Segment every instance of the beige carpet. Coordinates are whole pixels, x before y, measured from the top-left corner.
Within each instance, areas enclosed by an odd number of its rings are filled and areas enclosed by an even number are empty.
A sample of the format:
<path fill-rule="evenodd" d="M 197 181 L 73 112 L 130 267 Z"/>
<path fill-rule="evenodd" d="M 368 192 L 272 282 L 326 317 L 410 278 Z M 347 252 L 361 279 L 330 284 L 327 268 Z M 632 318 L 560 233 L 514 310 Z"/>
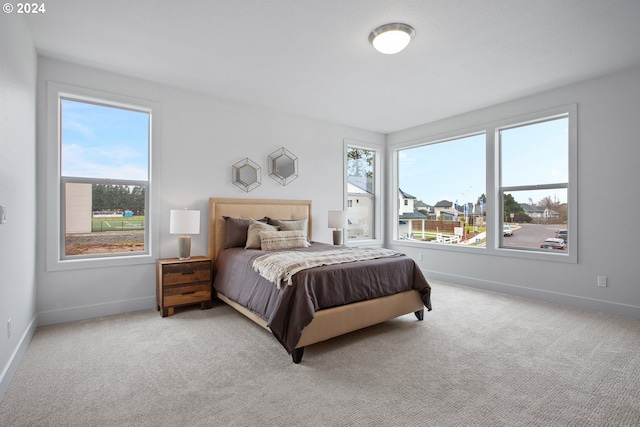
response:
<path fill-rule="evenodd" d="M 432 281 L 434 310 L 420 323 L 411 315 L 307 348 L 300 366 L 295 364 L 272 336 L 226 306 L 218 303 L 210 310 L 201 311 L 196 307 L 178 310 L 175 316 L 163 319 L 153 310 L 38 328 L 0 407 L 0 426 L 292 426 L 640 426 L 640 322 Z"/>

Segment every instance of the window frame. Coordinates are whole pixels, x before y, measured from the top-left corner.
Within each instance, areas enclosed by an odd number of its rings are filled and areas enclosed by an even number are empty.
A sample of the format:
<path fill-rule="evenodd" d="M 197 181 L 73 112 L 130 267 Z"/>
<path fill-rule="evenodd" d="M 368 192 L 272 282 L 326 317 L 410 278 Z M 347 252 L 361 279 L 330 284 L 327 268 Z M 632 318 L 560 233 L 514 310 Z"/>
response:
<path fill-rule="evenodd" d="M 154 263 L 158 253 L 159 227 L 153 215 L 157 190 L 154 177 L 154 152 L 153 147 L 159 143 L 160 106 L 157 102 L 49 81 L 47 85 L 47 132 L 46 197 L 47 215 L 45 223 L 46 231 L 46 261 L 47 271 L 57 271 Z M 61 99 L 65 99 L 149 113 L 149 170 L 148 181 L 143 181 L 146 187 L 145 196 L 145 250 L 141 252 L 96 254 L 91 256 L 65 256 L 64 219 L 65 209 L 62 199 L 64 183 L 85 183 L 134 184 L 141 181 L 130 180 L 65 177 L 61 176 Z"/>
<path fill-rule="evenodd" d="M 344 185 L 343 192 L 343 202 L 344 210 L 347 211 L 349 193 L 348 192 L 348 149 L 353 148 L 366 150 L 375 152 L 374 173 L 374 180 L 373 178 L 374 192 L 373 194 L 374 202 L 373 220 L 374 224 L 372 228 L 374 233 L 374 238 L 352 239 L 345 238 L 344 245 L 365 246 L 373 245 L 380 246 L 384 243 L 383 226 L 384 222 L 383 201 L 384 190 L 382 184 L 382 176 L 384 169 L 384 145 L 369 142 L 365 142 L 348 139 L 344 139 L 343 144 L 343 154 L 344 158 L 343 165 L 343 169 L 344 173 L 343 178 Z"/>
<path fill-rule="evenodd" d="M 486 136 L 486 193 L 487 200 L 485 205 L 487 232 L 485 249 L 455 245 L 444 245 L 427 242 L 418 242 L 399 239 L 396 225 L 398 221 L 398 200 L 395 196 L 390 204 L 391 213 L 388 225 L 390 232 L 389 237 L 394 245 L 418 248 L 422 248 L 508 257 L 569 263 L 577 263 L 578 258 L 577 183 L 577 122 L 578 118 L 577 104 L 569 104 L 501 120 L 496 120 L 473 127 L 397 143 L 388 147 L 388 156 L 391 160 L 389 187 L 389 194 L 397 194 L 399 182 L 398 161 L 398 153 L 403 149 L 446 141 L 484 132 Z M 501 187 L 500 182 L 501 177 L 500 172 L 501 163 L 498 131 L 505 129 L 540 122 L 564 116 L 568 117 L 568 184 L 567 189 L 568 217 L 567 229 L 572 240 L 566 252 L 562 253 L 520 248 L 502 247 L 502 190 L 512 187 Z"/>
<path fill-rule="evenodd" d="M 399 152 L 403 150 L 424 146 L 450 142 L 457 140 L 485 134 L 485 150 L 488 143 L 486 136 L 487 132 L 484 127 L 477 127 L 465 129 L 461 131 L 448 132 L 431 137 L 422 138 L 398 144 L 391 149 L 392 167 L 392 174 L 390 194 L 396 194 L 391 203 L 394 214 L 392 217 L 394 222 L 391 226 L 391 238 L 395 244 L 410 246 L 424 247 L 426 245 L 430 248 L 454 248 L 454 250 L 470 251 L 473 252 L 482 251 L 486 248 L 480 247 L 471 247 L 423 241 L 415 241 L 404 239 L 400 239 L 398 231 L 399 217 L 398 213 L 400 208 L 398 194 L 400 186 L 399 181 Z M 484 193 L 487 194 L 489 186 L 487 181 Z"/>
<path fill-rule="evenodd" d="M 504 197 L 505 193 L 521 191 L 543 190 L 566 189 L 568 196 L 569 182 L 563 183 L 533 184 L 504 186 L 502 183 L 502 168 L 503 164 L 502 160 L 502 137 L 501 133 L 511 129 L 522 128 L 566 118 L 568 127 L 571 120 L 567 111 L 559 114 L 555 114 L 551 116 L 544 116 L 537 119 L 529 120 L 519 123 L 513 123 L 506 126 L 498 126 L 495 128 L 496 150 L 499 151 L 498 186 L 498 201 L 500 211 L 498 229 L 502 231 L 505 224 L 504 219 Z M 539 251 L 539 249 L 535 249 L 504 245 L 505 240 L 503 232 L 499 231 L 498 242 L 499 249 L 511 249 L 520 250 Z M 568 255 L 569 247 L 566 252 L 558 252 L 557 255 Z M 572 206 L 568 204 L 570 211 Z M 569 135 L 567 141 L 569 144 Z"/>

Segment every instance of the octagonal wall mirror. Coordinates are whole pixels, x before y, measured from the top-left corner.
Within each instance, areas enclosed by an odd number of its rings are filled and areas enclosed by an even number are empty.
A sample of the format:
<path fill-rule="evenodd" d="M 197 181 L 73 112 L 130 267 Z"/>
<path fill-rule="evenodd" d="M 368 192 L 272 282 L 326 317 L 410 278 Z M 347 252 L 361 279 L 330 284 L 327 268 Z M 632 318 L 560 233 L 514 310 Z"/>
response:
<path fill-rule="evenodd" d="M 297 157 L 283 147 L 269 154 L 269 176 L 283 185 L 286 185 L 298 177 L 298 161 Z"/>
<path fill-rule="evenodd" d="M 246 192 L 250 191 L 261 185 L 261 168 L 254 162 L 248 158 L 246 158 L 232 165 L 232 183 Z"/>

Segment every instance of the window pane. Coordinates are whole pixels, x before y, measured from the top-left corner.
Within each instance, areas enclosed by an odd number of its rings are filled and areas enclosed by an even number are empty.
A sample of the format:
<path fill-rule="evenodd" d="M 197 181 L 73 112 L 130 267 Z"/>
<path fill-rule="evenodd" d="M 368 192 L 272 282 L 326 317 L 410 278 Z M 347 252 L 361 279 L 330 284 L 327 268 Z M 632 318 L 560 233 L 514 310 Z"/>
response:
<path fill-rule="evenodd" d="M 502 230 L 501 247 L 534 250 L 559 250 L 567 253 L 567 235 L 561 232 L 566 230 L 568 225 L 569 135 L 569 118 L 568 116 L 557 119 L 545 120 L 500 131 L 501 170 L 501 190 L 503 202 L 501 224 Z"/>
<path fill-rule="evenodd" d="M 93 257 L 110 254 L 134 253 L 146 252 L 146 236 L 145 229 L 147 205 L 146 195 L 149 176 L 150 114 L 146 112 L 96 103 L 60 98 L 61 165 L 63 222 L 62 227 L 64 257 L 88 256 Z"/>
<path fill-rule="evenodd" d="M 486 139 L 484 133 L 462 138 L 400 150 L 398 154 L 399 191 L 398 238 L 450 244 L 462 244 L 474 246 L 483 246 L 486 238 L 485 218 L 486 206 Z"/>
<path fill-rule="evenodd" d="M 504 214 L 503 223 L 503 247 L 535 249 L 540 249 L 540 245 L 548 238 L 559 238 L 563 239 L 568 248 L 568 235 L 557 231 L 567 230 L 568 224 L 568 215 L 569 207 L 567 201 L 567 189 L 550 189 L 548 190 L 522 191 L 510 191 L 503 194 L 504 205 L 503 210 Z"/>
<path fill-rule="evenodd" d="M 374 182 L 375 184 L 375 172 L 376 152 L 372 150 L 350 147 L 347 150 L 347 180 L 348 184 L 347 195 L 347 199 L 348 239 L 375 239 L 374 230 L 375 194 Z"/>
<path fill-rule="evenodd" d="M 119 179 L 147 181 L 149 176 L 149 133 L 150 117 L 149 113 L 66 99 L 60 99 L 61 115 L 61 176 L 112 179 Z"/>
<path fill-rule="evenodd" d="M 65 256 L 87 255 L 138 252 L 145 252 L 145 187 L 139 186 L 109 185 L 66 182 L 64 186 L 65 216 L 65 243 L 64 250 Z"/>
<path fill-rule="evenodd" d="M 501 130 L 500 134 L 501 148 L 501 158 L 502 186 L 506 187 L 537 184 L 568 183 L 568 117 Z"/>

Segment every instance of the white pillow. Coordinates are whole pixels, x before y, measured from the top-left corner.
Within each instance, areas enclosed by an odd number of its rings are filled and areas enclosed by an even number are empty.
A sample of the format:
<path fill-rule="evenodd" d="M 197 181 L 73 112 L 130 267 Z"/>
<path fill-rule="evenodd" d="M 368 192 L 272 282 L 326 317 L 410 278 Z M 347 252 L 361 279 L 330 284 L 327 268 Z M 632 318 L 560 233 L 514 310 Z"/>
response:
<path fill-rule="evenodd" d="M 273 219 L 269 218 L 268 223 L 275 226 L 278 226 L 281 231 L 299 230 L 303 231 L 306 239 L 309 240 L 307 235 L 308 227 L 308 219 L 290 220 L 285 220 Z"/>
<path fill-rule="evenodd" d="M 251 219 L 251 222 L 248 228 L 247 235 L 247 240 L 245 245 L 245 249 L 261 249 L 261 241 L 259 233 L 261 231 L 277 231 L 278 227 L 274 226 L 261 222 Z"/>
<path fill-rule="evenodd" d="M 288 249 L 309 247 L 310 245 L 306 238 L 305 233 L 300 230 L 291 230 L 287 231 L 260 231 L 259 233 L 261 244 L 261 250 L 269 250 Z"/>

